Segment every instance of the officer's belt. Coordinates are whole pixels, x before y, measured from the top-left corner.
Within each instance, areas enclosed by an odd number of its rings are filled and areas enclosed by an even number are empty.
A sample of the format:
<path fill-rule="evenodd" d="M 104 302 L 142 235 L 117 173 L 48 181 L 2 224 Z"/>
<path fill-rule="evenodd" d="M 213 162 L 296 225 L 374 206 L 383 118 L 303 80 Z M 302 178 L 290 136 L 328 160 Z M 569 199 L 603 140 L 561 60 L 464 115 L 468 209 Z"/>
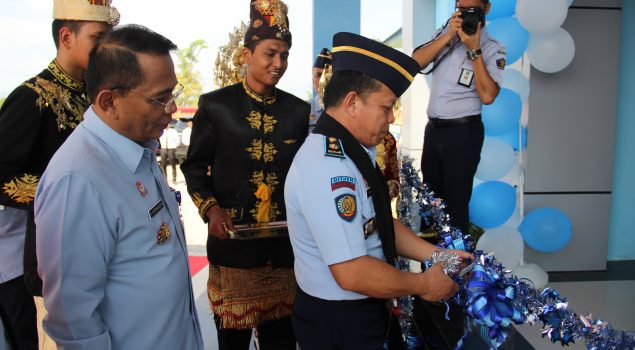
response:
<path fill-rule="evenodd" d="M 481 113 L 476 115 L 472 115 L 458 118 L 448 119 L 433 118 L 429 118 L 428 121 L 433 127 L 438 128 L 442 128 L 465 124 L 473 122 L 481 121 Z"/>
<path fill-rule="evenodd" d="M 312 296 L 305 292 L 301 288 L 297 287 L 297 293 L 310 300 L 316 303 L 325 305 L 346 306 L 356 306 L 378 304 L 386 304 L 388 300 L 382 299 L 372 298 L 368 298 L 349 300 L 326 300 Z"/>

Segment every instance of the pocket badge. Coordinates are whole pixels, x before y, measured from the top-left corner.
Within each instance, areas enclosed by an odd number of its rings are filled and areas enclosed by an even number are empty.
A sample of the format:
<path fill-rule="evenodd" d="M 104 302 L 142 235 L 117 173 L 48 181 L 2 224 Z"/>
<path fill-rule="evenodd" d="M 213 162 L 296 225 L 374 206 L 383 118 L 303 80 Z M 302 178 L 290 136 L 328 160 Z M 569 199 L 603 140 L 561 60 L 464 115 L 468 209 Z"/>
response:
<path fill-rule="evenodd" d="M 164 223 L 162 223 L 157 233 L 157 243 L 160 245 L 164 243 L 168 240 L 170 239 L 171 235 L 170 228 L 168 224 Z"/>

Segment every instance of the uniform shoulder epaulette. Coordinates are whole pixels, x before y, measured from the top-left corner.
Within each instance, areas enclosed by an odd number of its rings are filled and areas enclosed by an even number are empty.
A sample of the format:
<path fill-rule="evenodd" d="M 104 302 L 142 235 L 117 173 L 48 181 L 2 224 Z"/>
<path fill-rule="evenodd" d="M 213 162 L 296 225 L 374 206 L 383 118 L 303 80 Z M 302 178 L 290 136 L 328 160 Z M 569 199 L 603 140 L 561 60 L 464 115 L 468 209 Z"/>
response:
<path fill-rule="evenodd" d="M 345 159 L 346 157 L 343 150 L 342 144 L 340 139 L 326 135 L 325 140 L 325 156 L 338 158 Z"/>

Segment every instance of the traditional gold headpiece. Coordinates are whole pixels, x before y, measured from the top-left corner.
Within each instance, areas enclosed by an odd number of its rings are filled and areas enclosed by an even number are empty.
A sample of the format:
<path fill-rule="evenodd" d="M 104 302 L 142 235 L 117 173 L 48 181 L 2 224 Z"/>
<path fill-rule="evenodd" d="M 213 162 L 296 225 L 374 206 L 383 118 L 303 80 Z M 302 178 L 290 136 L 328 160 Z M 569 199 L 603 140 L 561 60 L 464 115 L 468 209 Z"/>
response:
<path fill-rule="evenodd" d="M 92 21 L 105 22 L 113 26 L 119 24 L 120 15 L 118 11 L 115 7 L 110 6 L 110 0 L 54 0 L 53 18 L 60 20 Z"/>

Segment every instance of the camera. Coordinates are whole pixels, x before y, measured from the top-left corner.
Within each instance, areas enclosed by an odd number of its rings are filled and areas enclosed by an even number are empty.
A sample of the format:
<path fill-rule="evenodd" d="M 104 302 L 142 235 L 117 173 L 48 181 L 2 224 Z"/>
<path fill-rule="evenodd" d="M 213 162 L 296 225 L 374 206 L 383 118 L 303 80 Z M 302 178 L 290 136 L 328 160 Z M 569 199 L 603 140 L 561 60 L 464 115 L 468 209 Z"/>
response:
<path fill-rule="evenodd" d="M 485 15 L 483 9 L 478 7 L 473 7 L 460 10 L 462 16 L 460 16 L 463 20 L 462 26 L 462 30 L 468 35 L 472 35 L 477 32 L 478 24 L 480 21 L 484 26 L 485 22 Z"/>

